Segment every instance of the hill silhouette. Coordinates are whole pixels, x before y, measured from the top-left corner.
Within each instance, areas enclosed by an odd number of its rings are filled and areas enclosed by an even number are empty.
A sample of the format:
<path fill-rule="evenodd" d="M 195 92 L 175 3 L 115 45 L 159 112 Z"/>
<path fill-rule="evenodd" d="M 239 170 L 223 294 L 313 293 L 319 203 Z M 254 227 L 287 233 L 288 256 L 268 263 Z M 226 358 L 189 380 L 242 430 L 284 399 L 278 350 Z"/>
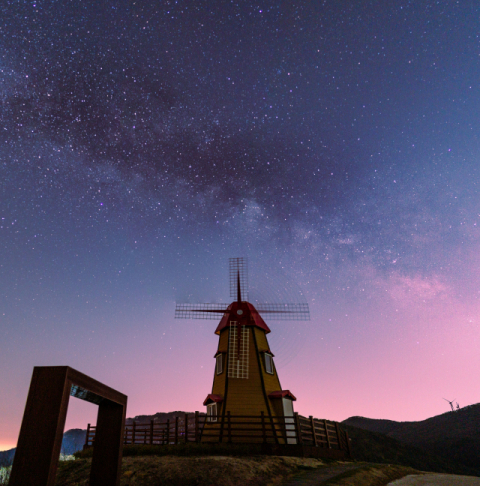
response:
<path fill-rule="evenodd" d="M 193 412 L 175 411 L 173 412 L 167 412 L 169 413 L 162 412 L 158 412 L 153 415 L 139 415 L 132 418 L 126 418 L 126 424 L 132 424 L 134 420 L 137 424 L 141 424 L 148 423 L 152 420 L 155 422 L 164 423 L 168 420 L 174 421 L 176 417 L 183 420 L 186 413 L 191 414 Z M 199 416 L 204 416 L 206 413 L 200 413 Z"/>
<path fill-rule="evenodd" d="M 476 404 L 465 407 L 454 412 L 449 412 L 419 422 L 399 422 L 388 420 L 366 418 L 357 416 L 346 419 L 342 424 L 385 436 L 398 441 L 404 445 L 412 446 L 420 450 L 443 460 L 445 464 L 456 465 L 460 468 L 464 467 L 480 476 L 480 404 Z"/>

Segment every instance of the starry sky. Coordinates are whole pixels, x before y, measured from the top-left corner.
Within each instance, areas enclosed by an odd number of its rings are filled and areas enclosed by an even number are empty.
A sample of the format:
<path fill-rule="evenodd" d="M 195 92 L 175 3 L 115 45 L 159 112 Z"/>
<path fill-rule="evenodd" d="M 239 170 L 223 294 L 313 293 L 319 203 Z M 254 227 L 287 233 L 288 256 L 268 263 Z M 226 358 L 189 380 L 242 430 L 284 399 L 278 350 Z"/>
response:
<path fill-rule="evenodd" d="M 270 339 L 282 386 L 297 395 L 296 412 L 337 421 L 355 415 L 396 420 L 419 420 L 448 411 L 446 398 L 464 405 L 480 402 L 480 350 L 479 333 L 480 251 L 479 142 L 480 80 L 479 7 L 477 1 L 261 1 L 257 3 L 209 0 L 183 1 L 5 0 L 0 7 L 0 391 L 0 450 L 16 445 L 33 366 L 68 365 L 128 395 L 128 416 L 178 410 L 203 410 L 202 402 L 211 389 L 217 340 L 214 321 L 174 320 L 175 302 L 229 302 L 228 257 L 248 257 L 251 302 L 308 302 L 312 316 L 309 322 L 269 321 Z M 66 429 L 95 422 L 95 406 L 71 398 Z"/>

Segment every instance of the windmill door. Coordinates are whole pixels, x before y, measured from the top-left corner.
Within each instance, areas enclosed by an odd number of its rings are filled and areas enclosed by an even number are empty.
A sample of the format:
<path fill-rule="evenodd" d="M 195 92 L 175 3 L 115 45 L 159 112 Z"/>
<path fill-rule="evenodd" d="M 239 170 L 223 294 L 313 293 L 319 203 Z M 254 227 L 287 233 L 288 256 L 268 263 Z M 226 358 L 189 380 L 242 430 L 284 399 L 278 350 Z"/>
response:
<path fill-rule="evenodd" d="M 285 422 L 286 436 L 287 440 L 287 444 L 297 444 L 294 419 L 293 402 L 290 398 L 282 397 L 283 407 L 283 413 Z"/>

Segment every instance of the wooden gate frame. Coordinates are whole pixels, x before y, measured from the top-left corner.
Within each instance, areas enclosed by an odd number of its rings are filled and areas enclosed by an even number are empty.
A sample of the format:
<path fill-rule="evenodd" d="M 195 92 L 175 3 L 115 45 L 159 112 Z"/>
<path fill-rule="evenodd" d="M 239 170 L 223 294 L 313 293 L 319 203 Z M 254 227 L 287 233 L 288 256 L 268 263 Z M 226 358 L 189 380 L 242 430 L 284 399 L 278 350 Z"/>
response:
<path fill-rule="evenodd" d="M 127 396 L 67 366 L 54 366 L 50 367 L 34 367 L 33 373 L 12 468 L 9 486 L 54 486 L 70 395 L 98 405 L 97 425 L 90 476 L 90 486 L 119 486 L 127 400 Z"/>

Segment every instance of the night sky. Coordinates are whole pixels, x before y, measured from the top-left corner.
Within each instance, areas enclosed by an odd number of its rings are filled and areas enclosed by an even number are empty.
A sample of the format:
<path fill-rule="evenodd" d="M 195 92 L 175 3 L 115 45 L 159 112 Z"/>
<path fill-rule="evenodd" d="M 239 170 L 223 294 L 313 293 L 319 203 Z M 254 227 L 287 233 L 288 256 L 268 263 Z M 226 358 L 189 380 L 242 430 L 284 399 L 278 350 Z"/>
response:
<path fill-rule="evenodd" d="M 214 321 L 174 320 L 175 302 L 229 302 L 228 257 L 248 257 L 251 302 L 309 302 L 311 322 L 267 321 L 272 331 L 269 337 L 283 387 L 296 395 L 295 411 L 337 421 L 355 415 L 396 420 L 421 420 L 450 410 L 445 398 L 464 405 L 480 402 L 480 251 L 479 143 L 480 81 L 479 4 L 475 1 L 352 1 L 262 1 L 257 3 L 217 1 L 5 1 L 0 5 L 0 332 L 0 450 L 16 446 L 33 366 L 68 365 L 128 395 L 127 416 L 177 410 L 198 411 L 212 386 L 217 339 Z M 95 420 L 95 407 L 72 398 L 66 428 L 82 427 Z"/>

